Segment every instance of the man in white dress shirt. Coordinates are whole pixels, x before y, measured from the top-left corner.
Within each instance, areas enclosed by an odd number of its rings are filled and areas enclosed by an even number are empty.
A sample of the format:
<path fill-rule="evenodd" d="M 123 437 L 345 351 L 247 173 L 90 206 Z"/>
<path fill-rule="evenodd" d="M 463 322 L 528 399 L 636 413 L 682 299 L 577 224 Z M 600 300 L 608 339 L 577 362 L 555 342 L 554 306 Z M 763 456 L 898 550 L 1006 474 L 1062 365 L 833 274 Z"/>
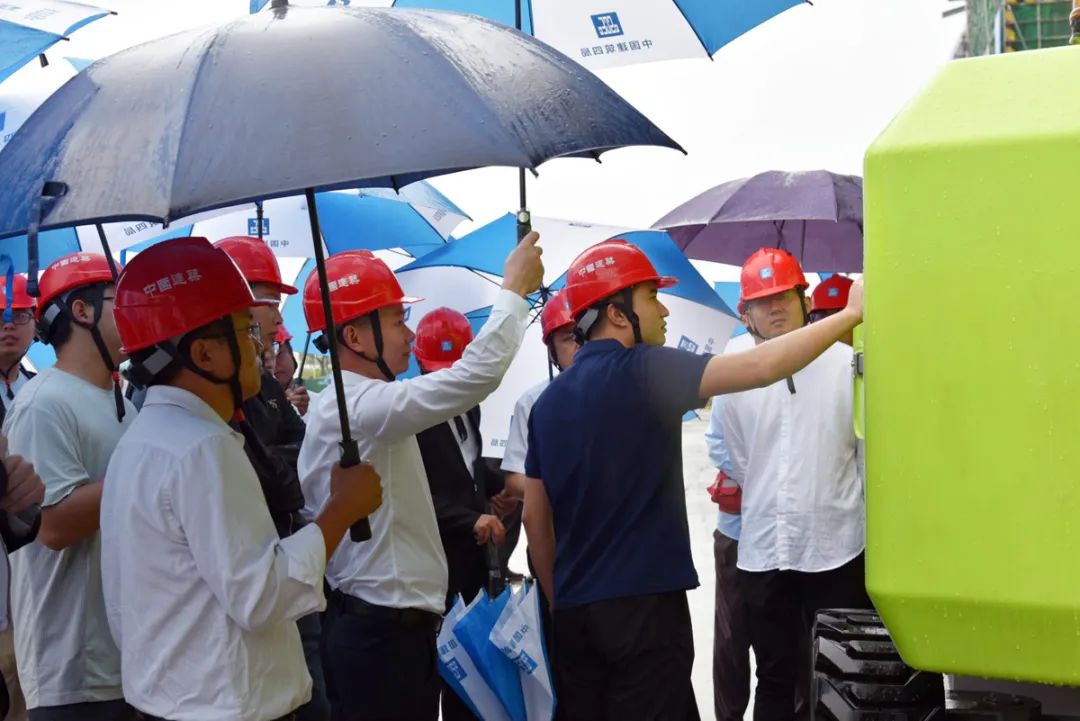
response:
<path fill-rule="evenodd" d="M 132 381 L 149 386 L 140 416 L 117 448 L 107 470 L 101 516 L 103 561 L 102 574 L 109 625 L 121 650 L 124 695 L 142 718 L 178 721 L 264 721 L 293 718 L 294 710 L 309 699 L 312 689 L 295 620 L 324 607 L 323 577 L 326 561 L 351 523 L 376 509 L 382 494 L 371 466 L 329 469 L 331 496 L 314 523 L 283 539 L 279 538 L 244 448 L 244 438 L 227 425 L 244 401 L 259 391 L 259 326 L 252 321 L 251 307 L 258 303 L 241 273 L 227 255 L 201 238 L 182 238 L 159 244 L 139 254 L 123 271 L 116 288 L 115 320 L 125 350 L 132 355 Z"/>
<path fill-rule="evenodd" d="M 325 662 L 334 717 L 343 721 L 387 720 L 432 721 L 437 718 L 440 686 L 435 642 L 437 627 L 445 607 L 448 579 L 447 565 L 416 433 L 465 413 L 496 389 L 519 347 L 526 326 L 529 307 L 524 297 L 538 288 L 543 274 L 537 233 L 530 233 L 506 259 L 503 285 L 488 320 L 459 361 L 447 369 L 397 382 L 394 377 L 407 369 L 414 335 L 406 325 L 405 305 L 416 300 L 405 296 L 389 267 L 366 251 L 348 251 L 327 260 L 334 328 L 327 333 L 314 278 L 308 279 L 303 300 L 310 333 L 323 333 L 319 343 L 337 343 L 340 352 L 349 421 L 363 457 L 369 458 L 382 478 L 385 504 L 369 519 L 373 538 L 362 543 L 344 542 L 328 562 L 327 579 L 334 590 L 324 622 Z M 308 429 L 297 464 L 309 514 L 317 513 L 326 503 L 329 470 L 338 458 L 341 433 L 333 390 L 328 390 L 312 401 L 306 418 Z"/>
<path fill-rule="evenodd" d="M 742 483 L 741 531 L 738 543 L 739 586 L 749 617 L 750 642 L 757 658 L 757 682 L 754 712 L 755 721 L 788 720 L 795 716 L 793 701 L 799 680 L 800 656 L 807 649 L 809 628 L 817 611 L 824 608 L 870 608 L 865 588 L 863 557 L 865 542 L 863 482 L 856 463 L 857 445 L 852 422 L 852 352 L 849 346 L 837 342 L 795 375 L 766 387 L 729 395 L 723 400 L 723 434 L 733 473 Z M 797 260 L 783 250 L 765 248 L 752 255 L 742 267 L 740 309 L 756 344 L 781 336 L 808 324 L 807 284 Z"/>

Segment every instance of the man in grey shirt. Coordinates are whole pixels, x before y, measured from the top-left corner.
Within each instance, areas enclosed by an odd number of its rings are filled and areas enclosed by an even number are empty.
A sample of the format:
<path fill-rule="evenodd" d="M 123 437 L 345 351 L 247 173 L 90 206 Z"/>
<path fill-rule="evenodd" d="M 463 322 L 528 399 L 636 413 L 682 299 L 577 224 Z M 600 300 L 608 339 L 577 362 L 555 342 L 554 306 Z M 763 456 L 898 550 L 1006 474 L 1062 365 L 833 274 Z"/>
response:
<path fill-rule="evenodd" d="M 11 593 L 17 665 L 31 721 L 112 721 L 134 719 L 134 711 L 123 701 L 119 653 L 108 628 L 102 593 L 99 518 L 103 476 L 117 442 L 135 417 L 135 409 L 114 393 L 115 367 L 121 358 L 119 340 L 113 319 L 113 284 L 106 258 L 97 254 L 77 253 L 55 261 L 42 275 L 38 317 L 40 337 L 56 348 L 57 364 L 26 383 L 11 406 L 3 427 L 12 451 L 31 461 L 46 486 L 38 539 L 11 555 Z"/>

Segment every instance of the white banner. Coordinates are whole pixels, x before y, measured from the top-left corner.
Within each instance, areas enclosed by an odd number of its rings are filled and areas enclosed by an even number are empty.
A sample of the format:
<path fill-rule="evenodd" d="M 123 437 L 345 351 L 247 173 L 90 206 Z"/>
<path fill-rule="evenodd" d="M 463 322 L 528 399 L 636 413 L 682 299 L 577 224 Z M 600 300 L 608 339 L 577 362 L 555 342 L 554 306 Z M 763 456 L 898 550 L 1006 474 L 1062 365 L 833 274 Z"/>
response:
<path fill-rule="evenodd" d="M 538 0 L 531 5 L 534 35 L 591 70 L 655 61 L 695 57 L 707 57 L 707 53 L 676 4 L 670 1 L 644 0 Z"/>

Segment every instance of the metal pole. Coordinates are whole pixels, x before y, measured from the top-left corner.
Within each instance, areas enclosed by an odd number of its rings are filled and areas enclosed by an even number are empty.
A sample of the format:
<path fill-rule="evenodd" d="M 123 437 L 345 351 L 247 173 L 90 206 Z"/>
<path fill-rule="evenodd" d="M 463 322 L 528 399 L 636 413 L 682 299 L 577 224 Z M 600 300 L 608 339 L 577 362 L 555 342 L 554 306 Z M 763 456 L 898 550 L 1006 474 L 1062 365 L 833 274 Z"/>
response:
<path fill-rule="evenodd" d="M 264 236 L 263 224 L 264 218 L 263 202 L 261 200 L 256 202 L 257 235 L 259 240 L 263 240 Z"/>
<path fill-rule="evenodd" d="M 96 228 L 103 251 L 108 263 L 113 279 L 114 283 L 117 281 L 119 273 L 102 224 L 97 222 Z"/>
<path fill-rule="evenodd" d="M 525 168 L 519 168 L 519 210 L 517 216 L 517 238 L 519 242 L 531 229 L 531 218 L 527 206 L 526 179 L 526 172 Z M 522 30 L 522 0 L 515 0 L 515 28 L 520 31 Z"/>
<path fill-rule="evenodd" d="M 339 357 L 336 344 L 336 332 L 333 320 L 329 287 L 314 190 L 308 187 L 305 192 L 307 200 L 309 218 L 320 291 L 324 314 L 332 374 L 342 437 L 341 446 L 342 452 L 340 464 L 345 468 L 359 465 L 361 461 L 357 444 L 351 435 Z M 356 522 L 350 529 L 350 537 L 355 542 L 369 540 L 372 536 L 369 521 L 365 518 Z"/>
<path fill-rule="evenodd" d="M 306 338 L 302 355 L 297 374 L 297 381 L 300 385 L 304 385 L 303 377 L 303 373 L 308 356 L 312 333 L 308 332 Z"/>

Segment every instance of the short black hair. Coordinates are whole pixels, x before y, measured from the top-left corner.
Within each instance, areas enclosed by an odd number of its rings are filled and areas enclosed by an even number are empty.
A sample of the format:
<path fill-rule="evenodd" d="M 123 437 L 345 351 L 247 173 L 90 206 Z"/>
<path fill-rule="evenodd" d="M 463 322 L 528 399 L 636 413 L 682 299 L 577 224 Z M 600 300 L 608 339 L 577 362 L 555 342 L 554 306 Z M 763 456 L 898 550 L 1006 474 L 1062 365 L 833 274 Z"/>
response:
<path fill-rule="evenodd" d="M 70 314 L 70 309 L 77 300 L 86 303 L 90 303 L 93 295 L 99 291 L 100 286 L 109 284 L 97 283 L 76 288 L 70 292 L 65 300 L 57 298 L 54 302 L 65 304 L 69 312 L 60 312 L 49 326 L 49 336 L 45 341 L 58 350 L 70 341 L 73 328 L 72 318 Z"/>

